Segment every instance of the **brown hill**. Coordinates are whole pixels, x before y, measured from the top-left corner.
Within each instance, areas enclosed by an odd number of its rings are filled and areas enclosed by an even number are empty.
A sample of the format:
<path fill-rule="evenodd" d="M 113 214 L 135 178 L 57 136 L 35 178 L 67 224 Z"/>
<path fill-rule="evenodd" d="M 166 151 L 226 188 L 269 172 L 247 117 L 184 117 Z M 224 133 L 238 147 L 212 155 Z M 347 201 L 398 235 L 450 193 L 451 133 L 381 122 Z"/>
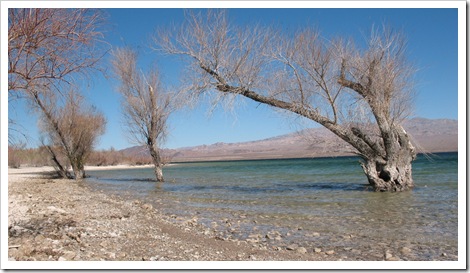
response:
<path fill-rule="evenodd" d="M 231 160 L 260 159 L 291 158 L 317 157 L 351 155 L 349 145 L 324 128 L 313 128 L 299 132 L 256 141 L 236 143 L 217 143 L 210 145 L 204 145 L 174 149 L 165 149 L 163 154 L 173 162 Z M 458 150 L 458 124 L 456 120 L 444 119 L 433 119 L 415 118 L 406 121 L 403 125 L 413 140 L 419 152 L 445 152 Z M 133 154 L 137 153 L 141 154 L 146 152 L 145 148 L 140 146 L 125 149 L 124 152 Z"/>

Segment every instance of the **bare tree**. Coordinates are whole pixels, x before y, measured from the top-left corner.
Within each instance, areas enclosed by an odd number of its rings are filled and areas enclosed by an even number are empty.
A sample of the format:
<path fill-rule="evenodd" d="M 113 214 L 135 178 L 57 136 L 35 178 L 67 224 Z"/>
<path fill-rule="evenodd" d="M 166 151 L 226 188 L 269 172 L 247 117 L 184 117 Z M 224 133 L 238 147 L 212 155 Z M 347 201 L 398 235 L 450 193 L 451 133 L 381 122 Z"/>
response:
<path fill-rule="evenodd" d="M 145 145 L 149 150 L 154 166 L 156 181 L 163 182 L 164 180 L 162 168 L 164 164 L 160 150 L 160 145 L 165 139 L 167 131 L 167 120 L 171 112 L 174 110 L 172 101 L 169 93 L 165 91 L 159 78 L 159 74 L 156 68 L 150 70 L 149 73 L 144 73 L 137 68 L 137 56 L 136 52 L 130 49 L 117 49 L 114 53 L 113 66 L 116 74 L 121 82 L 119 90 L 123 97 L 122 107 L 128 128 L 130 134 L 136 142 Z"/>
<path fill-rule="evenodd" d="M 103 15 L 100 11 L 91 9 L 19 9 L 13 8 L 8 10 L 8 81 L 9 103 L 20 98 L 32 102 L 32 108 L 39 110 L 44 108 L 36 103 L 53 101 L 65 91 L 70 90 L 70 86 L 88 79 L 90 70 L 100 70 L 99 62 L 106 52 L 104 45 L 100 40 L 102 36 Z M 9 124 L 9 140 L 14 141 L 18 138 L 12 135 L 21 135 L 22 128 L 11 118 Z"/>
<path fill-rule="evenodd" d="M 85 177 L 85 173 L 84 169 L 85 163 L 94 147 L 99 136 L 104 133 L 106 121 L 103 114 L 99 113 L 95 107 L 85 107 L 83 98 L 79 94 L 74 91 L 69 91 L 65 103 L 61 108 L 57 102 L 44 102 L 39 100 L 35 103 L 41 106 L 40 111 L 42 118 L 41 130 L 46 133 L 48 145 L 45 145 L 52 158 L 56 166 L 58 174 L 63 177 L 72 177 L 76 179 L 81 179 Z M 68 165 L 72 166 L 73 176 L 68 173 L 67 166 Z M 67 159 L 67 165 L 60 159 L 62 157 Z"/>
<path fill-rule="evenodd" d="M 369 182 L 376 191 L 403 191 L 413 187 L 411 162 L 415 159 L 415 151 L 406 132 L 400 124 L 407 115 L 413 96 L 413 69 L 406 60 L 404 39 L 400 34 L 386 29 L 373 31 L 366 47 L 356 47 L 351 40 L 325 40 L 316 29 L 306 29 L 292 35 L 283 35 L 269 28 L 254 27 L 240 28 L 228 23 L 224 11 L 216 12 L 210 10 L 205 13 L 189 13 L 185 24 L 180 29 L 160 30 L 155 37 L 156 49 L 167 54 L 181 55 L 188 63 L 188 82 L 193 93 L 204 93 L 215 89 L 222 95 L 240 95 L 264 104 L 293 113 L 319 123 L 350 145 L 355 153 L 363 159 L 361 164 Z"/>

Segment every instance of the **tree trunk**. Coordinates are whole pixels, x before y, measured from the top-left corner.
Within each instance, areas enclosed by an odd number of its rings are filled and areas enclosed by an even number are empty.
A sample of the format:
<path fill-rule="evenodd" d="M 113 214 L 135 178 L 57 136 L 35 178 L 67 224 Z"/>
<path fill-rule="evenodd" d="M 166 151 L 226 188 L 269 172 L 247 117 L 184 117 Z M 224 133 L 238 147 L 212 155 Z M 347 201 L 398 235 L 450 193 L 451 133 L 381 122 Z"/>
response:
<path fill-rule="evenodd" d="M 412 162 L 416 157 L 416 152 L 407 134 L 403 128 L 398 125 L 391 128 L 389 132 L 393 140 L 384 145 L 388 147 L 385 158 L 377 156 L 378 157 L 369 157 L 363 156 L 364 161 L 362 164 L 363 169 L 367 177 L 369 182 L 373 187 L 375 191 L 393 191 L 395 192 L 408 190 L 413 188 L 414 186 L 412 175 Z"/>
<path fill-rule="evenodd" d="M 162 167 L 159 165 L 155 165 L 154 170 L 155 175 L 156 177 L 156 181 L 159 182 L 164 182 Z"/>
<path fill-rule="evenodd" d="M 85 178 L 85 174 L 84 167 L 80 165 L 76 164 L 72 164 L 72 168 L 74 175 L 74 179 L 77 180 Z"/>
<path fill-rule="evenodd" d="M 164 182 L 163 174 L 161 157 L 159 151 L 157 147 L 154 147 L 157 145 L 154 145 L 152 141 L 148 141 L 148 146 L 150 154 L 151 155 L 154 166 L 154 171 L 157 183 L 158 182 Z"/>
<path fill-rule="evenodd" d="M 85 176 L 85 171 L 83 169 L 79 169 L 75 170 L 74 168 L 73 173 L 74 171 L 74 176 L 75 180 L 83 179 Z"/>
<path fill-rule="evenodd" d="M 396 192 L 408 190 L 414 187 L 412 176 L 412 156 L 401 157 L 383 164 L 381 159 L 366 159 L 362 164 L 363 169 L 368 179 L 369 183 L 374 189 L 376 191 L 392 191 Z"/>
<path fill-rule="evenodd" d="M 67 170 L 66 169 L 60 162 L 58 159 L 58 158 L 52 147 L 48 145 L 45 145 L 45 146 L 47 150 L 50 154 L 53 161 L 56 166 L 55 165 L 56 172 L 58 176 L 64 179 L 66 179 L 70 178 L 70 177 Z"/>

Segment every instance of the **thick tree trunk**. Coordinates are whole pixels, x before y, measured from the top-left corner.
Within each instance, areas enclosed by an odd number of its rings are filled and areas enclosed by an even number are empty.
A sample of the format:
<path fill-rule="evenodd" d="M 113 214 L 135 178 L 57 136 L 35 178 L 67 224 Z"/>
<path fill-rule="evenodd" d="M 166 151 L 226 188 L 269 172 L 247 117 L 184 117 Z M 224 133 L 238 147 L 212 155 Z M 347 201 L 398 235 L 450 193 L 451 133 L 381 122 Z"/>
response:
<path fill-rule="evenodd" d="M 414 186 L 412 175 L 412 162 L 416 157 L 416 152 L 405 130 L 401 126 L 397 125 L 396 126 L 392 126 L 388 132 L 390 136 L 389 141 L 385 141 L 386 150 L 386 154 L 385 158 L 380 156 L 374 157 L 369 157 L 363 156 L 364 161 L 362 164 L 363 169 L 367 177 L 369 182 L 373 187 L 375 191 L 405 191 L 413 188 Z"/>
<path fill-rule="evenodd" d="M 72 163 L 72 170 L 74 174 L 74 178 L 75 180 L 79 180 L 85 178 L 85 173 L 83 164 L 76 163 Z"/>
<path fill-rule="evenodd" d="M 412 157 L 411 155 L 407 157 L 403 156 L 389 162 L 382 163 L 382 160 L 372 159 L 365 159 L 365 161 L 362 165 L 364 172 L 367 177 L 369 182 L 375 191 L 392 191 L 396 192 L 408 190 L 414 187 L 412 176 Z"/>
<path fill-rule="evenodd" d="M 82 169 L 73 169 L 74 175 L 74 179 L 76 180 L 83 179 L 85 176 L 85 171 Z"/>

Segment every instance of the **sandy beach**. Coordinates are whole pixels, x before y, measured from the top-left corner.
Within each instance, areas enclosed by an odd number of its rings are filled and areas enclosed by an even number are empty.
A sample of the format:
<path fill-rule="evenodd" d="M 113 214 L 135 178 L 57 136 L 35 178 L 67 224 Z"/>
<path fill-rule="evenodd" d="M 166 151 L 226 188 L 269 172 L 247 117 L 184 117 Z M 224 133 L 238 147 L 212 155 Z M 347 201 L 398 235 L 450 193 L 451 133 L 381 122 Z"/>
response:
<path fill-rule="evenodd" d="M 71 180 L 52 179 L 44 175 L 53 168 L 31 168 L 9 169 L 8 190 L 8 253 L 9 261 L 277 261 L 340 260 L 338 256 L 331 252 L 308 252 L 304 249 L 270 249 L 265 246 L 248 241 L 228 240 L 219 237 L 203 227 L 195 217 L 176 222 L 171 220 L 174 215 L 169 216 L 161 213 L 158 208 L 137 200 L 127 200 L 90 189 L 79 182 Z M 111 168 L 129 168 L 129 166 L 115 166 Z M 108 167 L 95 167 L 87 169 L 104 168 Z"/>

